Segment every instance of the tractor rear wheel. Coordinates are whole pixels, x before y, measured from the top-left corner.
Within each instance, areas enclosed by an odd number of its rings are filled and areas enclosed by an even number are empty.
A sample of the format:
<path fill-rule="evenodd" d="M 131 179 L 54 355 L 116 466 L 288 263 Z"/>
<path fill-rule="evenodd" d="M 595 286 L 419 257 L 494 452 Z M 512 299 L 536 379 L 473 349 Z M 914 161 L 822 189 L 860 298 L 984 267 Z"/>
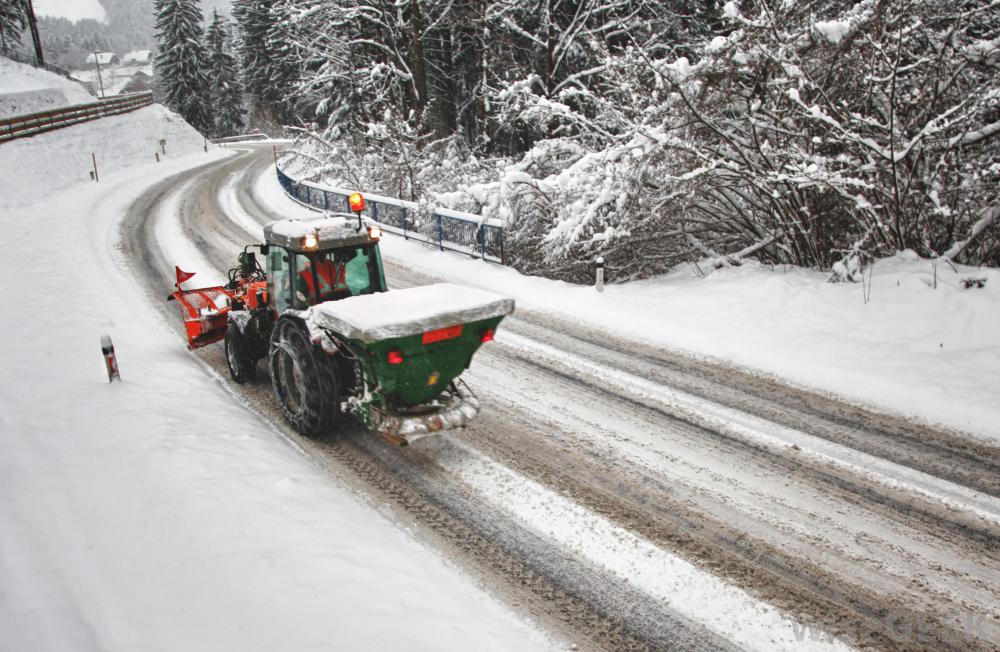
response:
<path fill-rule="evenodd" d="M 285 418 L 302 434 L 311 437 L 318 437 L 331 433 L 336 427 L 339 414 L 339 401 L 335 360 L 311 341 L 306 327 L 296 319 L 286 317 L 279 320 L 272 331 L 269 350 L 269 366 L 273 389 Z"/>
<path fill-rule="evenodd" d="M 234 322 L 230 322 L 226 331 L 224 345 L 227 363 L 232 379 L 239 384 L 255 381 L 256 376 L 256 360 L 248 354 L 248 344 L 243 334 Z"/>

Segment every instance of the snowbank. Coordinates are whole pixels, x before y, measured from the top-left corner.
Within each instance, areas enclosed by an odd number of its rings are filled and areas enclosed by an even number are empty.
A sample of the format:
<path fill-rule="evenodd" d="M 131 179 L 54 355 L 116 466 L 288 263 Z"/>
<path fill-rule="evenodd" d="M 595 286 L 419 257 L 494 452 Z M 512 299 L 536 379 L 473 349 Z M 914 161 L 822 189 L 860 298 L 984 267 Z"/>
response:
<path fill-rule="evenodd" d="M 93 167 L 91 155 L 96 157 L 99 177 L 104 178 L 108 173 L 155 161 L 154 155 L 161 152 L 159 140 L 166 139 L 166 159 L 203 151 L 204 137 L 177 115 L 161 105 L 153 105 L 133 112 L 104 118 L 0 145 L 0 179 L 7 190 L 0 197 L 0 210 L 23 206 L 39 201 L 52 193 L 82 182 L 89 182 L 89 174 Z"/>
<path fill-rule="evenodd" d="M 2 650 L 267 650 L 372 649 L 499 650 L 544 648 L 548 643 L 437 556 L 380 515 L 234 399 L 148 306 L 117 251 L 117 222 L 131 201 L 153 182 L 223 154 L 220 149 L 174 161 L 136 165 L 127 156 L 96 184 L 85 184 L 62 193 L 45 193 L 43 203 L 0 212 L 5 248 L 0 270 L 8 282 L 0 290 L 7 310 L 0 312 L 0 329 L 7 340 L 0 383 L 0 643 Z M 124 382 L 108 385 L 98 344 L 103 332 L 113 337 Z M 36 275 L 40 243 L 54 243 L 66 268 Z M 27 151 L 0 146 L 0 162 L 7 173 Z M 5 198 L 32 176 L 1 178 Z M 100 130 L 119 147 L 129 134 Z M 139 125 L 151 135 L 154 120 L 140 120 Z"/>
<path fill-rule="evenodd" d="M 4 118 L 71 105 L 94 102 L 95 98 L 80 84 L 43 69 L 37 69 L 29 65 L 19 63 L 0 56 L 0 118 Z"/>
<path fill-rule="evenodd" d="M 754 263 L 715 270 L 685 266 L 670 275 L 636 283 L 607 286 L 605 291 L 519 274 L 514 270 L 453 253 L 443 253 L 400 238 L 388 237 L 382 239 L 383 256 L 447 279 L 454 279 L 515 298 L 520 310 L 541 310 L 603 327 L 613 333 L 778 376 L 791 383 L 842 396 L 852 402 L 940 424 L 1000 442 L 1000 403 L 996 397 L 1000 372 L 1000 270 L 940 265 L 907 252 L 875 263 L 869 283 L 828 283 L 829 274 L 798 268 L 773 268 Z M 257 184 L 258 194 L 283 215 L 297 215 L 305 209 L 284 196 L 272 170 L 265 170 Z M 965 288 L 964 279 L 985 278 L 985 287 Z"/>

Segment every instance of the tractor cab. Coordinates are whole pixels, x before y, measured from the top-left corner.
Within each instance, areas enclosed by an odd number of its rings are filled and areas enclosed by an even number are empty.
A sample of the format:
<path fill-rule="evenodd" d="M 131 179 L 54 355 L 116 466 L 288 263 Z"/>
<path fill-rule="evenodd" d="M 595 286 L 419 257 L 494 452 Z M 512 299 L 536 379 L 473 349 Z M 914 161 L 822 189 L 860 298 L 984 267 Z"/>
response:
<path fill-rule="evenodd" d="M 267 295 L 269 305 L 278 316 L 288 309 L 300 310 L 328 301 L 387 291 L 378 244 L 381 233 L 378 227 L 364 226 L 348 218 L 334 217 L 311 220 L 283 220 L 270 223 L 264 227 L 267 275 Z"/>

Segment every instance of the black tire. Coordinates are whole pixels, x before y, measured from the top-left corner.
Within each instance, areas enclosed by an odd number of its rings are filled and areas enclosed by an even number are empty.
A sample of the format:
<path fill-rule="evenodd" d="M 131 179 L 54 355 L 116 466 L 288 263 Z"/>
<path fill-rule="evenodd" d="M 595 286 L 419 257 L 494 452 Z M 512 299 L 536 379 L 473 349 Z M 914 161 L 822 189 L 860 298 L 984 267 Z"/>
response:
<path fill-rule="evenodd" d="M 224 345 L 227 365 L 234 381 L 241 384 L 254 381 L 256 377 L 256 360 L 248 352 L 248 342 L 235 323 L 229 322 L 225 336 Z"/>
<path fill-rule="evenodd" d="M 305 326 L 294 318 L 284 317 L 279 320 L 272 331 L 268 357 L 273 390 L 285 417 L 294 428 L 305 436 L 316 438 L 333 433 L 337 427 L 340 413 L 335 360 L 318 346 L 312 344 Z"/>

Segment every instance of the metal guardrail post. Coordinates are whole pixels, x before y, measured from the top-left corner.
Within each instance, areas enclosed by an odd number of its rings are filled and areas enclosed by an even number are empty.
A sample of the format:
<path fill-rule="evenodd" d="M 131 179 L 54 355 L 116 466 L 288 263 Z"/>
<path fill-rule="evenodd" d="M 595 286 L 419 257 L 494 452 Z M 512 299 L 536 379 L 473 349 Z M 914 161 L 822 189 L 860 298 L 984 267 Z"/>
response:
<path fill-rule="evenodd" d="M 443 242 L 443 216 L 439 214 L 436 215 L 437 219 L 439 247 L 440 251 L 444 251 Z"/>
<path fill-rule="evenodd" d="M 408 214 L 405 208 L 403 210 L 402 227 L 404 240 L 408 240 L 407 229 L 408 218 Z"/>

